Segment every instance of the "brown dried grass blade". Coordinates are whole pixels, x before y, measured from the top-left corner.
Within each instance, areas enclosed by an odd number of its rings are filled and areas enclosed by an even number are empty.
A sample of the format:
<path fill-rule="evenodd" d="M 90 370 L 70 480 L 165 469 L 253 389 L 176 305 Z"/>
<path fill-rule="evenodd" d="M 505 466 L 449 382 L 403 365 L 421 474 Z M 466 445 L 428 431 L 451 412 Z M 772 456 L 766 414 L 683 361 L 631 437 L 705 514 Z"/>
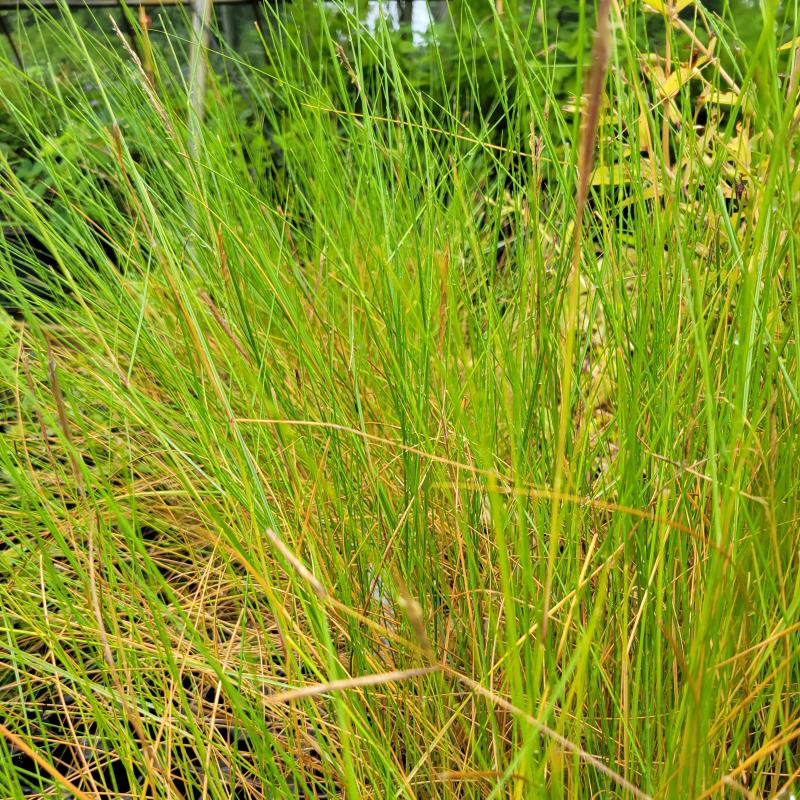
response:
<path fill-rule="evenodd" d="M 440 665 L 431 665 L 433 666 L 422 667 L 338 680 L 325 683 L 316 683 L 300 688 L 272 694 L 264 698 L 265 705 L 283 705 L 301 699 L 318 696 L 329 693 L 362 688 L 397 682 L 434 673 L 440 670 Z"/>

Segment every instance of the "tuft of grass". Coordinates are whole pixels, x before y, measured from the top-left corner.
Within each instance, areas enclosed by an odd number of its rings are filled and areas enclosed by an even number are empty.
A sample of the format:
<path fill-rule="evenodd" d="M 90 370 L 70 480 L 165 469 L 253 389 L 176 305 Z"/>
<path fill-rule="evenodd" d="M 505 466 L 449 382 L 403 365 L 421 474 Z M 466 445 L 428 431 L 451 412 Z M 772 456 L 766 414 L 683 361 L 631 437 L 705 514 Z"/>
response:
<path fill-rule="evenodd" d="M 428 44 L 424 89 L 408 66 L 407 44 L 381 26 L 369 36 L 351 10 L 310 3 L 263 13 L 261 65 L 222 46 L 210 54 L 203 124 L 194 119 L 184 73 L 185 27 L 139 27 L 134 44 L 102 20 L 91 28 L 40 14 L 18 43 L 26 70 L 2 63 L 3 118 L 12 144 L 0 149 L 0 283 L 5 311 L 0 322 L 0 708 L 0 796 L 223 798 L 773 797 L 793 789 L 800 775 L 800 503 L 798 58 L 797 6 L 763 2 L 764 32 L 744 58 L 730 20 L 691 2 L 599 3 L 599 21 L 582 3 L 573 61 L 567 62 L 549 14 L 506 4 L 453 5 L 447 42 Z M 561 95 L 566 68 L 575 75 L 576 97 Z M 495 50 L 475 51 L 476 29 Z"/>

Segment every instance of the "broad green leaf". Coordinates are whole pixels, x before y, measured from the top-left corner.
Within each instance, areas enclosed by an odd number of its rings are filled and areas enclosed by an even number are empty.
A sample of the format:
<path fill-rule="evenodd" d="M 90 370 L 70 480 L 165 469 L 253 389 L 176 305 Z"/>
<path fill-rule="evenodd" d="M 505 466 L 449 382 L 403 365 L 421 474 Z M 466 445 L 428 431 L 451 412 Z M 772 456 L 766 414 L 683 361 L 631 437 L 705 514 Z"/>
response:
<path fill-rule="evenodd" d="M 618 185 L 632 182 L 631 181 L 630 169 L 624 164 L 616 163 L 612 165 L 602 165 L 595 170 L 592 176 L 591 183 L 596 186 L 601 185 Z"/>
<path fill-rule="evenodd" d="M 645 10 L 655 13 L 673 15 L 678 13 L 694 2 L 694 0 L 678 0 L 674 3 L 664 2 L 664 0 L 648 0 L 645 4 Z"/>

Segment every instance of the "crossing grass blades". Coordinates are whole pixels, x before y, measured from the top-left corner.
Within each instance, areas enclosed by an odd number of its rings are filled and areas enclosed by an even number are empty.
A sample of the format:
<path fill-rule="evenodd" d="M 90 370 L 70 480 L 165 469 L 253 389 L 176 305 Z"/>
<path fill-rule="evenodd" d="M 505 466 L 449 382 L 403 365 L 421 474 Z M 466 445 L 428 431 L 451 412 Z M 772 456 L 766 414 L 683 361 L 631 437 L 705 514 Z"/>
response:
<path fill-rule="evenodd" d="M 3 124 L 12 135 L 0 151 L 0 274 L 4 311 L 0 320 L 0 797 L 188 798 L 784 797 L 800 781 L 800 475 L 800 292 L 798 270 L 800 32 L 795 4 L 762 3 L 763 35 L 747 49 L 729 18 L 686 0 L 582 5 L 573 61 L 566 62 L 547 15 L 506 2 L 452 5 L 456 70 L 445 71 L 434 40 L 415 56 L 430 66 L 428 90 L 412 82 L 402 39 L 379 25 L 373 36 L 346 9 L 305 2 L 266 13 L 261 60 L 250 63 L 222 45 L 210 57 L 204 125 L 191 125 L 181 31 L 142 29 L 134 48 L 103 22 L 96 29 L 42 16 L 17 39 L 26 70 L 2 64 Z M 485 83 L 470 82 L 470 25 L 492 31 L 495 115 L 485 116 Z M 561 92 L 566 67 L 574 77 L 572 97 Z"/>

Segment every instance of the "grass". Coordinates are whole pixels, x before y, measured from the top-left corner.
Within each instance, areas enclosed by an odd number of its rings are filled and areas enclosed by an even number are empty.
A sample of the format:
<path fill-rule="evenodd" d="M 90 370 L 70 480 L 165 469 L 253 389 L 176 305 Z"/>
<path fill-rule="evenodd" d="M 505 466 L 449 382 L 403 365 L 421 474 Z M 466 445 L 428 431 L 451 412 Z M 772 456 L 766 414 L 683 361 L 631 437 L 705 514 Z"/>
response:
<path fill-rule="evenodd" d="M 20 42 L 30 69 L 3 64 L 3 97 L 19 141 L 0 155 L 0 283 L 17 316 L 3 316 L 0 341 L 4 426 L 0 449 L 0 797 L 310 797 L 776 797 L 797 787 L 800 773 L 800 399 L 798 50 L 778 47 L 800 34 L 795 6 L 764 3 L 765 30 L 752 51 L 738 58 L 730 23 L 693 5 L 679 17 L 660 5 L 610 4 L 610 28 L 593 43 L 594 12 L 581 12 L 574 86 L 586 85 L 584 102 L 565 105 L 552 86 L 564 57 L 529 45 L 529 18 L 504 12 L 485 7 L 499 55 L 493 61 L 494 109 L 482 107 L 466 41 L 456 37 L 460 76 L 446 71 L 433 46 L 429 77 L 448 104 L 410 83 L 395 38 L 356 34 L 341 42 L 311 3 L 270 21 L 265 67 L 241 63 L 231 51 L 214 56 L 203 126 L 189 120 L 180 35 L 154 37 L 146 70 L 116 37 L 45 19 Z M 268 121 L 281 153 L 251 132 L 244 118 Z M 647 53 L 640 34 L 646 16 L 664 38 Z M 57 64 L 70 46 L 72 67 Z"/>

